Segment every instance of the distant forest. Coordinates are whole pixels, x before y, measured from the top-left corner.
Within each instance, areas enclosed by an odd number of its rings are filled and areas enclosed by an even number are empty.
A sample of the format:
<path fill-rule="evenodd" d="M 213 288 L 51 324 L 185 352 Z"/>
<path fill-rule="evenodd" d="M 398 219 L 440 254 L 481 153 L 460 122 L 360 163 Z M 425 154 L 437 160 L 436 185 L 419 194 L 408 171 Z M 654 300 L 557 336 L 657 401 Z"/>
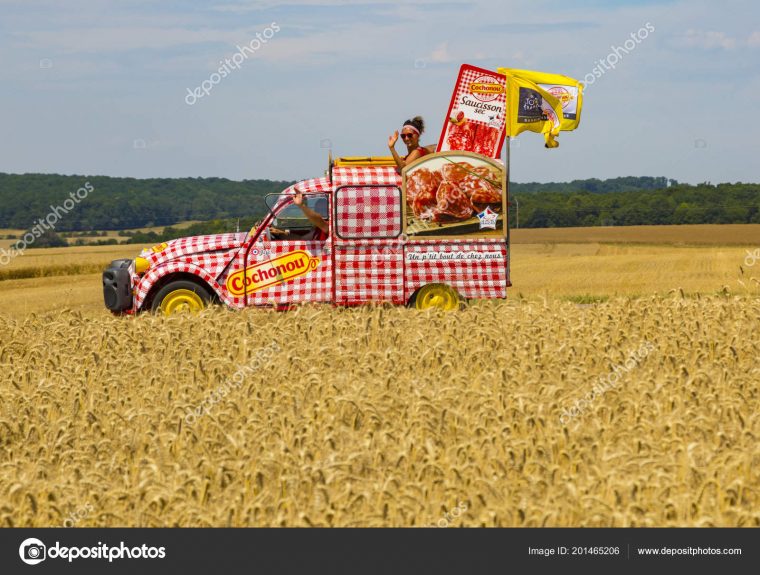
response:
<path fill-rule="evenodd" d="M 195 227 L 206 232 L 235 230 L 239 218 L 241 229 L 267 213 L 263 198 L 268 194 L 280 192 L 293 182 L 264 180 L 233 181 L 222 178 L 143 179 L 29 174 L 20 175 L 0 174 L 0 228 L 27 229 L 51 211 L 49 206 L 58 206 L 87 181 L 94 189 L 83 201 L 56 223 L 56 231 L 114 230 L 171 225 L 182 221 L 197 220 L 206 222 Z M 622 177 L 605 180 L 591 179 L 560 183 L 512 183 L 510 189 L 512 200 L 511 225 L 523 228 L 623 225 L 723 223 L 760 223 L 760 184 L 751 184 L 687 185 L 662 177 Z M 150 241 L 186 231 L 171 229 L 166 233 L 132 236 L 131 241 Z"/>
<path fill-rule="evenodd" d="M 38 218 L 44 218 L 51 210 L 51 206 L 59 206 L 88 181 L 93 188 L 92 192 L 55 225 L 57 231 L 112 230 L 171 225 L 182 221 L 261 216 L 267 213 L 264 198 L 267 194 L 280 192 L 294 182 L 263 180 L 232 181 L 222 178 L 157 178 L 147 179 L 117 178 L 101 176 L 70 176 L 34 174 L 14 175 L 0 173 L 0 228 L 28 229 Z"/>
<path fill-rule="evenodd" d="M 515 196 L 519 207 L 519 227 L 534 228 L 621 225 L 714 224 L 741 223 L 760 223 L 760 184 L 726 184 L 712 185 L 705 183 L 696 185 L 676 184 L 665 188 L 615 192 L 595 192 L 572 189 L 571 184 L 566 184 L 566 191 L 536 191 L 532 193 L 515 192 L 520 186 L 512 186 L 513 205 L 510 221 L 513 227 L 516 223 Z M 599 184 L 608 184 L 615 180 L 607 180 Z"/>

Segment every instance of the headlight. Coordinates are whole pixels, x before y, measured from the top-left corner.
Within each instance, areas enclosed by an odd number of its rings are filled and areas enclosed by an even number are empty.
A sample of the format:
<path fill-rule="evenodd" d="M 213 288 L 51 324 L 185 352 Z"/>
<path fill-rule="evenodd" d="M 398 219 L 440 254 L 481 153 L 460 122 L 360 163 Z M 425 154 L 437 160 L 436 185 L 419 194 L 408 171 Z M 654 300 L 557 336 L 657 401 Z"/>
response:
<path fill-rule="evenodd" d="M 150 263 L 147 259 L 137 256 L 134 261 L 135 269 L 135 273 L 139 275 L 143 274 L 146 271 L 150 268 Z"/>

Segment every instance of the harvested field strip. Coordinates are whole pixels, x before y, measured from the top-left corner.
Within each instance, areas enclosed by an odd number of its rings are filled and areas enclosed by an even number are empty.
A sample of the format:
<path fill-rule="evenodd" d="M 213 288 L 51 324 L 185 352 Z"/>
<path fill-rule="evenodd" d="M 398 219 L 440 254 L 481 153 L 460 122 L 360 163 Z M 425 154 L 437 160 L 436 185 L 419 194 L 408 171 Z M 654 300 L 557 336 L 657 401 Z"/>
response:
<path fill-rule="evenodd" d="M 37 267 L 18 267 L 6 269 L 0 268 L 0 281 L 33 278 L 79 275 L 101 272 L 107 267 L 111 260 L 98 264 L 94 263 L 84 264 L 73 264 L 53 265 Z"/>

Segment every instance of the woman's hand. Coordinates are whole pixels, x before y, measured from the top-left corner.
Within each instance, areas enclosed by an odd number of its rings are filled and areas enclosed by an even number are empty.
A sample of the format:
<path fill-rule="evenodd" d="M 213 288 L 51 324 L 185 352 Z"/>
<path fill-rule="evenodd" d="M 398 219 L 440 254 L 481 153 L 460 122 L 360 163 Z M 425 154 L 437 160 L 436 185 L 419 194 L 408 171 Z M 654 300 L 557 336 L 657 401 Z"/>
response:
<path fill-rule="evenodd" d="M 293 199 L 294 204 L 298 206 L 302 206 L 303 204 L 303 195 L 300 191 L 296 191 L 296 192 Z"/>
<path fill-rule="evenodd" d="M 388 142 L 388 147 L 390 148 L 394 148 L 397 141 L 398 141 L 399 133 L 398 131 L 395 131 L 394 134 L 389 137 Z"/>

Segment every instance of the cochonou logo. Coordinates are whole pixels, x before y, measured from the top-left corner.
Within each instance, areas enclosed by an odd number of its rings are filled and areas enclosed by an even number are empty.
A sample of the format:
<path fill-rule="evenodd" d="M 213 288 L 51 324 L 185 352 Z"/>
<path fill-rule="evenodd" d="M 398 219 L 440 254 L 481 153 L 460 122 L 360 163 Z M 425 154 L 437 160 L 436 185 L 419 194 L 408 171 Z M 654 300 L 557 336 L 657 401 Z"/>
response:
<path fill-rule="evenodd" d="M 35 538 L 28 538 L 22 542 L 19 548 L 19 554 L 22 561 L 30 565 L 35 565 L 47 559 L 67 559 L 70 563 L 75 559 L 103 559 L 109 562 L 119 559 L 162 559 L 166 557 L 165 547 L 156 548 L 145 544 L 133 547 L 129 547 L 122 541 L 118 547 L 99 542 L 95 546 L 73 547 L 60 546 L 60 542 L 56 541 L 55 545 L 48 549 L 43 542 Z"/>
<path fill-rule="evenodd" d="M 477 99 L 485 102 L 492 101 L 499 97 L 500 94 L 505 92 L 504 88 L 497 79 L 491 76 L 479 76 L 474 82 L 470 83 L 469 88 L 472 95 Z"/>

